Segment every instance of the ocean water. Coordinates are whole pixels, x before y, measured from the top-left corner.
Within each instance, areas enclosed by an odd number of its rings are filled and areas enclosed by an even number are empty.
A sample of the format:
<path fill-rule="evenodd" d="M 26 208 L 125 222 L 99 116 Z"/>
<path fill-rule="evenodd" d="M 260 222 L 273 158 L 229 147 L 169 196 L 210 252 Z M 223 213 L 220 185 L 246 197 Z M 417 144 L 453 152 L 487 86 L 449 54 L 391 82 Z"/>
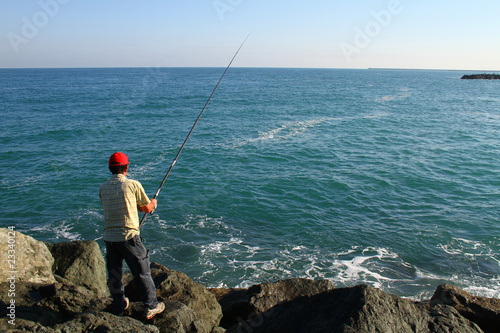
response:
<path fill-rule="evenodd" d="M 147 219 L 141 233 L 154 261 L 181 272 L 209 287 L 247 287 L 255 283 L 295 277 L 331 279 L 338 287 L 367 283 L 391 293 L 414 299 L 428 299 L 440 283 L 451 283 L 477 295 L 500 298 L 500 139 L 500 81 L 460 80 L 461 71 L 429 71 L 231 68 L 198 124 L 160 194 L 158 210 Z M 115 151 L 126 152 L 131 162 L 129 177 L 139 180 L 152 197 L 223 70 L 219 68 L 130 68 L 126 69 L 22 69 L 0 70 L 0 204 L 2 208 L 0 227 L 16 226 L 16 230 L 48 242 L 95 239 L 102 247 L 102 212 L 98 194 L 99 185 L 109 177 L 107 158 Z"/>

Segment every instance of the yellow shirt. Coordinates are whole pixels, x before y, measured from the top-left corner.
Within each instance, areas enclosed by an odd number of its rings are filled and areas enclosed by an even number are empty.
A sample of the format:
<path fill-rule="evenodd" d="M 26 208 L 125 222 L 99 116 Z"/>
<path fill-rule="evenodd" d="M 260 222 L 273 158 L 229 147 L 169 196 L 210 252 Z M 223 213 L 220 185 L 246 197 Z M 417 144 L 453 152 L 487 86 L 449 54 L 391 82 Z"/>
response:
<path fill-rule="evenodd" d="M 139 234 L 139 222 L 137 204 L 141 207 L 148 205 L 150 201 L 141 184 L 137 181 L 127 178 L 121 174 L 115 174 L 107 181 L 100 186 L 100 197 L 104 213 L 104 232 L 103 237 L 104 241 L 113 242 L 121 242 L 130 239 Z"/>

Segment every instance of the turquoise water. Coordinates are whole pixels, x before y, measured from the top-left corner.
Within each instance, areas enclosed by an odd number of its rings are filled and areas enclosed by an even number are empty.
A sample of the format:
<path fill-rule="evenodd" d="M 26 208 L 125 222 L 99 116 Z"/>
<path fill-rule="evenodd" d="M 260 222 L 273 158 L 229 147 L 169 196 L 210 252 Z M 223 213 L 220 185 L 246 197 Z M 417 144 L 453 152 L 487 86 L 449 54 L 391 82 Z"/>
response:
<path fill-rule="evenodd" d="M 398 295 L 418 299 L 429 298 L 440 283 L 451 283 L 479 296 L 500 297 L 500 213 L 500 158 L 499 141 L 500 119 L 500 81 L 460 80 L 462 73 L 447 71 L 336 70 L 330 69 L 230 69 L 194 132 L 160 194 L 158 208 L 141 230 L 153 261 L 184 272 L 197 281 L 211 287 L 245 287 L 255 283 L 292 277 L 327 278 L 340 287 L 366 283 Z M 11 226 L 38 239 L 51 242 L 95 238 L 102 247 L 102 211 L 97 187 L 108 178 L 107 159 L 115 150 L 127 153 L 131 162 L 130 177 L 139 180 L 152 197 L 223 70 L 219 68 L 140 68 L 132 69 L 36 69 L 0 70 L 0 151 L 1 227 Z"/>

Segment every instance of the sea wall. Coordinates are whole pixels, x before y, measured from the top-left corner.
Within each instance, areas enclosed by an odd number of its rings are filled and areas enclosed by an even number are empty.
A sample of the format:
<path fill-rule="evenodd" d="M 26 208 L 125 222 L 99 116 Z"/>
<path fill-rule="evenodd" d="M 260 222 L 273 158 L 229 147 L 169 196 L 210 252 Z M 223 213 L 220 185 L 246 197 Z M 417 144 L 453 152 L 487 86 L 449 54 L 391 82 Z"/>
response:
<path fill-rule="evenodd" d="M 291 279 L 264 283 L 245 289 L 209 289 L 193 281 L 183 273 L 171 270 L 156 263 L 151 264 L 152 274 L 157 290 L 158 299 L 166 304 L 165 312 L 148 321 L 142 317 L 141 297 L 130 274 L 124 277 L 125 292 L 132 304 L 121 317 L 109 313 L 110 298 L 106 285 L 106 276 L 104 259 L 96 241 L 82 241 L 47 244 L 9 229 L 0 229 L 0 251 L 2 258 L 0 265 L 0 331 L 23 332 L 224 332 L 459 332 L 497 332 L 500 325 L 500 300 L 473 296 L 451 285 L 440 285 L 431 300 L 424 302 L 416 302 L 395 296 L 366 285 L 360 285 L 348 288 L 337 288 L 328 280 Z"/>
<path fill-rule="evenodd" d="M 470 75 L 464 75 L 460 78 L 463 79 L 485 79 L 487 80 L 500 79 L 500 74 L 474 74 Z"/>

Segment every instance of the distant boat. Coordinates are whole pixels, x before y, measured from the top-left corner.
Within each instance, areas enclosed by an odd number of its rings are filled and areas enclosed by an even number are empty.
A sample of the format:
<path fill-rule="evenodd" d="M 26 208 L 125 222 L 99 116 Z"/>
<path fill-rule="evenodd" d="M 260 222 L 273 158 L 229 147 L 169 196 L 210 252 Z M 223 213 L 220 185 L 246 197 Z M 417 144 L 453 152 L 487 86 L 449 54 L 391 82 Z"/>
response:
<path fill-rule="evenodd" d="M 463 79 L 485 79 L 487 80 L 500 79 L 500 74 L 474 74 L 470 75 L 464 75 L 460 78 Z"/>

